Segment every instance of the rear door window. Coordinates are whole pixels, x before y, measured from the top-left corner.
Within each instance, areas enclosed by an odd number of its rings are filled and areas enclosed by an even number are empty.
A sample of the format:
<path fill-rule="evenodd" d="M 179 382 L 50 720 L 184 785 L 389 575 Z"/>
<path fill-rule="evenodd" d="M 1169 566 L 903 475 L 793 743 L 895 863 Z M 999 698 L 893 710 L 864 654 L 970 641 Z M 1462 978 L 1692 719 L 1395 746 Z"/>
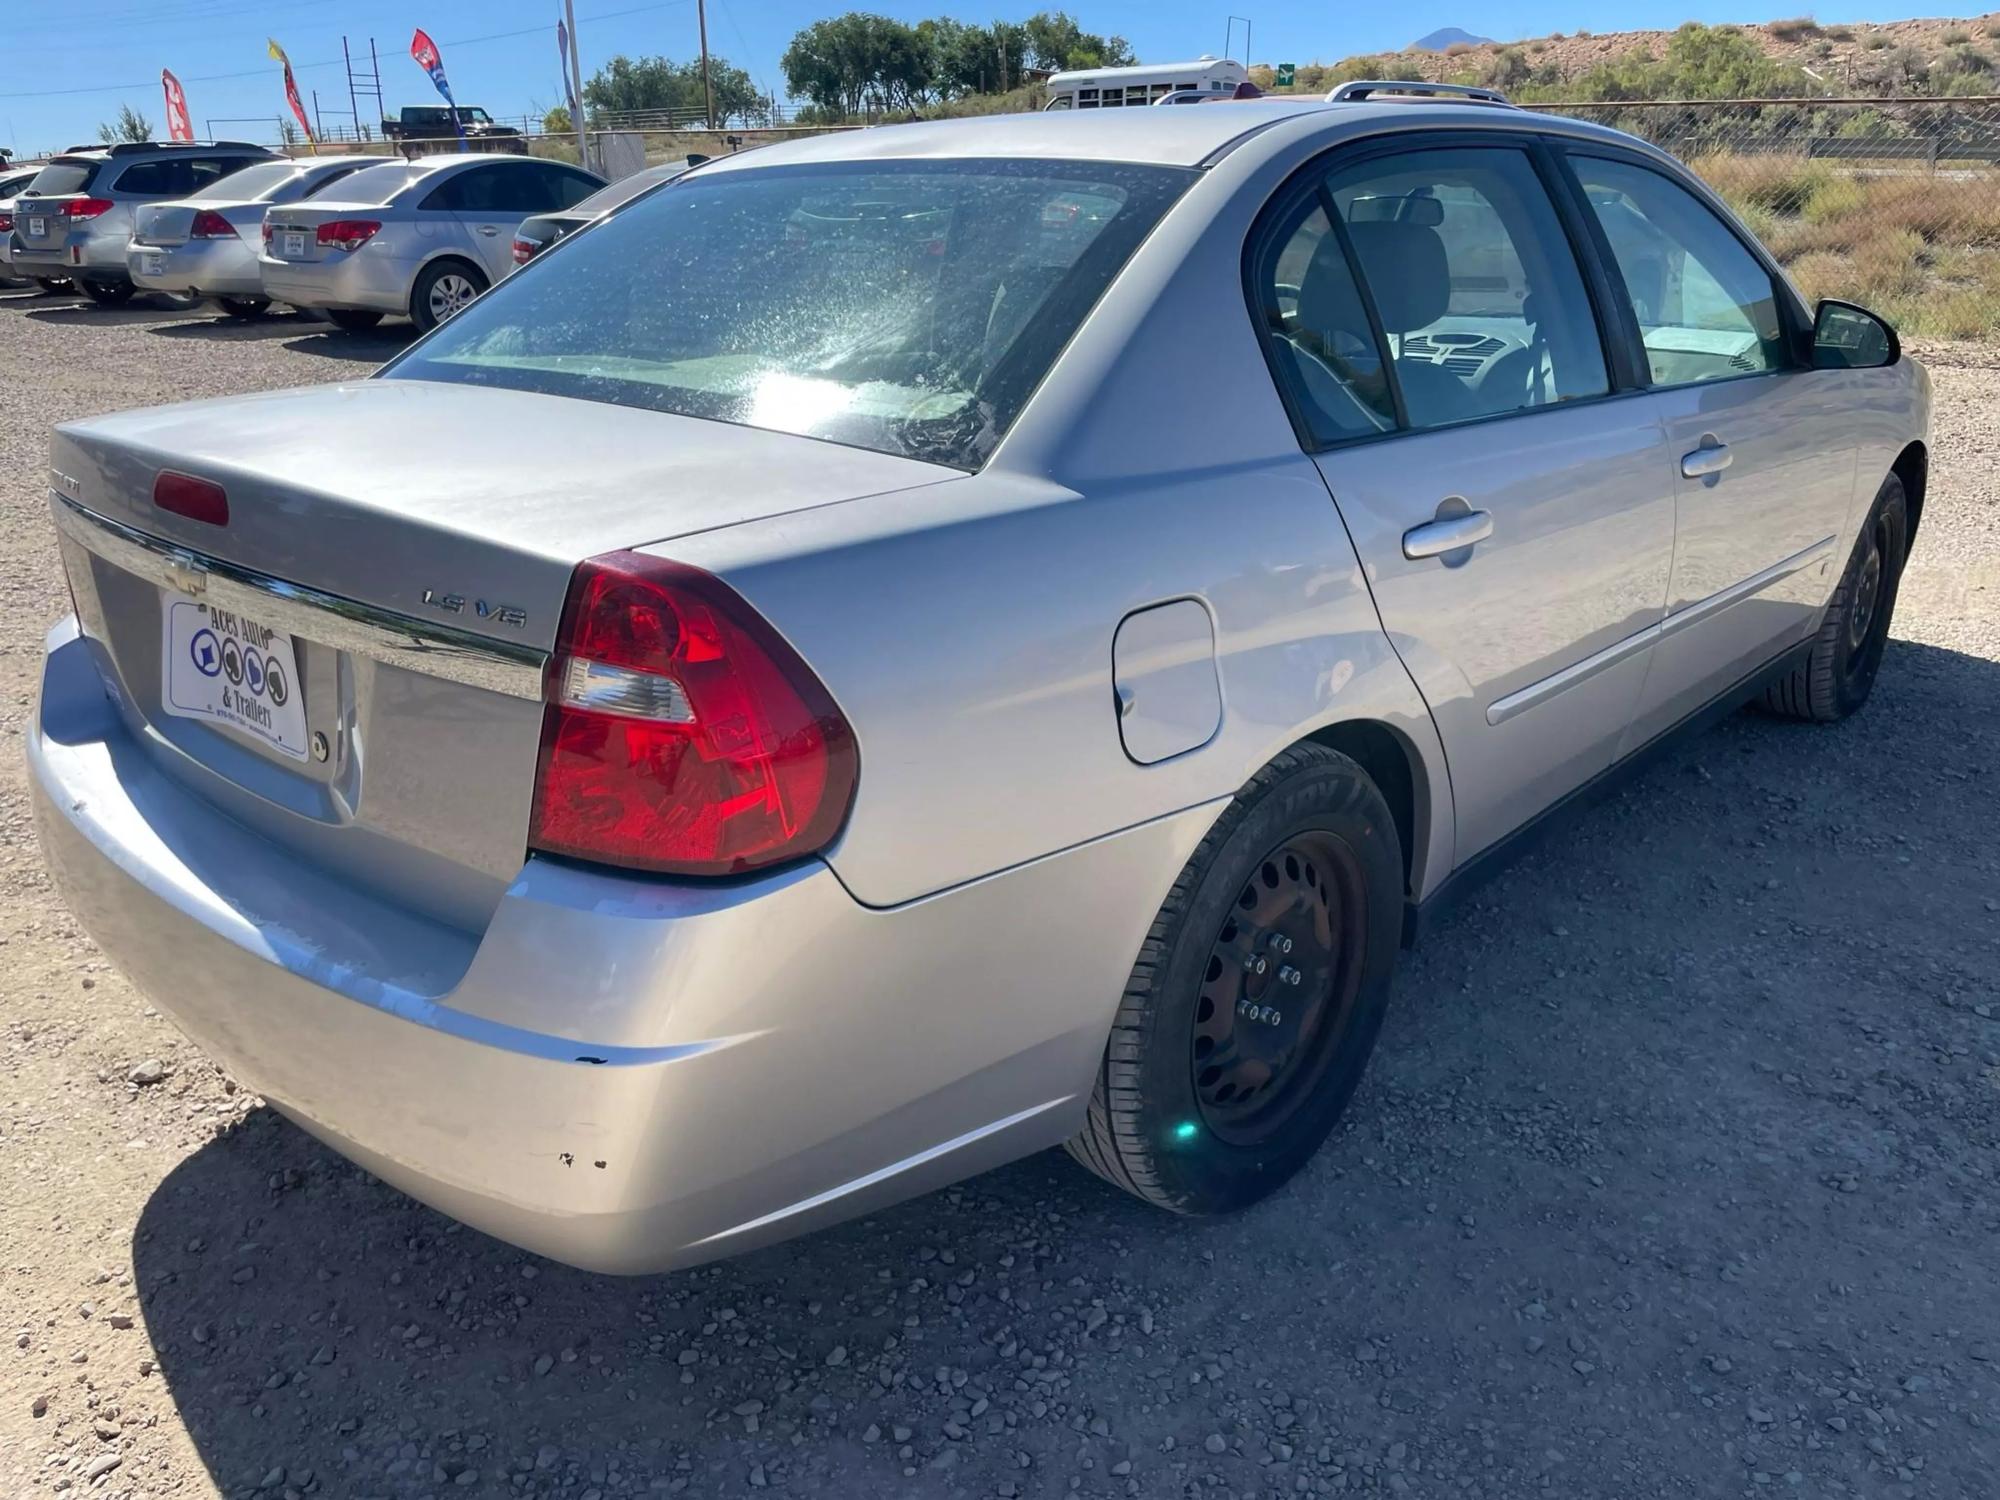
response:
<path fill-rule="evenodd" d="M 1516 149 L 1483 147 L 1415 152 L 1372 160 L 1335 173 L 1327 185 L 1387 341 L 1410 427 L 1424 429 L 1607 393 L 1610 381 L 1591 302 L 1560 219 L 1527 153 Z"/>
<path fill-rule="evenodd" d="M 192 193 L 197 185 L 192 161 L 184 157 L 171 157 L 133 163 L 121 171 L 113 184 L 114 191 L 135 196 L 152 197 L 183 197 Z"/>

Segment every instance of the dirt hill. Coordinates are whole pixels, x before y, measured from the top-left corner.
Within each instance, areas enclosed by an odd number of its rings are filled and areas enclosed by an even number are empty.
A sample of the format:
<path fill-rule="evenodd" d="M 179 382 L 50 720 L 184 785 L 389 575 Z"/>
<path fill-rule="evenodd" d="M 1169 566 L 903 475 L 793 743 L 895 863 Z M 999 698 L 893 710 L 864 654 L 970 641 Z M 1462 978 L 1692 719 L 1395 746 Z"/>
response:
<path fill-rule="evenodd" d="M 1818 82 L 1805 92 L 2000 93 L 2000 11 L 1967 18 L 1929 18 L 1879 23 L 1818 24 L 1809 16 L 1714 29 L 1738 33 L 1781 68 L 1809 69 Z M 1665 56 L 1673 31 L 1643 30 L 1601 33 L 1585 31 L 1479 44 L 1457 43 L 1440 52 L 1415 49 L 1299 66 L 1299 91 L 1311 89 L 1322 77 L 1399 76 L 1515 83 L 1530 69 L 1539 85 L 1576 80 L 1596 69 L 1632 58 Z"/>

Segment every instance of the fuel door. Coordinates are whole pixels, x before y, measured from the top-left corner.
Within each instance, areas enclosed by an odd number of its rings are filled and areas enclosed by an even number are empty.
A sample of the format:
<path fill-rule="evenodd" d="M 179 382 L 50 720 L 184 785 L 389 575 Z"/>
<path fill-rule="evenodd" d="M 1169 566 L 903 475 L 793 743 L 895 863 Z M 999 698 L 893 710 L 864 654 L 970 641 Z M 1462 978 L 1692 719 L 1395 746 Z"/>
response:
<path fill-rule="evenodd" d="M 1129 758 L 1140 764 L 1151 764 L 1199 747 L 1214 736 L 1221 722 L 1221 698 L 1216 666 L 1213 624 L 1206 608 L 1196 600 L 1184 599 L 1132 612 L 1120 622 L 1113 641 L 1114 697 L 1123 747 Z"/>

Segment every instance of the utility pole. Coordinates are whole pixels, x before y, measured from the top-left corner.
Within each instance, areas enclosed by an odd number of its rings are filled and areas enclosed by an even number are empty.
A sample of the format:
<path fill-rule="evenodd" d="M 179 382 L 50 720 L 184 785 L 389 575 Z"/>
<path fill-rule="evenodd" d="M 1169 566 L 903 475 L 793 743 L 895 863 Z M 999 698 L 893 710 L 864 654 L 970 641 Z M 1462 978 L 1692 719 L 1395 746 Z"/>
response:
<path fill-rule="evenodd" d="M 577 31 L 573 0 L 564 0 L 569 38 L 569 64 L 571 75 L 571 92 L 575 102 L 575 118 L 572 122 L 576 134 L 579 153 L 579 164 L 588 170 L 592 167 L 584 118 L 583 90 L 580 67 L 580 41 Z"/>
<path fill-rule="evenodd" d="M 700 38 L 702 76 L 704 88 L 706 126 L 712 132 L 715 127 L 714 105 L 705 17 L 705 0 L 697 0 L 698 22 Z"/>

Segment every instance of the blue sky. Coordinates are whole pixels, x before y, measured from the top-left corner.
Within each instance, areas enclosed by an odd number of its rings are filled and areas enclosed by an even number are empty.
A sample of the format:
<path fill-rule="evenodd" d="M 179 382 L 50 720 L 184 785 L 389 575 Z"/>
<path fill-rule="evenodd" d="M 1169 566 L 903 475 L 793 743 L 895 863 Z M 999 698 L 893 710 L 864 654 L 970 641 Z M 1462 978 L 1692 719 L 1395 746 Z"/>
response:
<path fill-rule="evenodd" d="M 277 36 L 294 62 L 302 95 L 317 89 L 327 123 L 348 107 L 340 37 L 379 45 L 387 106 L 434 101 L 429 82 L 408 56 L 410 33 L 421 24 L 438 42 L 457 98 L 504 116 L 546 106 L 561 98 L 553 28 L 560 0 L 181 0 L 9 0 L 0 18 L 0 141 L 24 154 L 93 138 L 96 124 L 128 102 L 162 124 L 159 69 L 171 67 L 185 84 L 196 129 L 234 115 L 272 121 L 284 107 L 277 67 L 265 53 L 266 34 Z M 1393 7 L 1342 8 L 1296 0 L 1227 0 L 1221 5 L 1172 0 L 1077 0 L 1064 6 L 1089 29 L 1128 36 L 1143 60 L 1172 61 L 1222 49 L 1229 9 L 1252 16 L 1251 61 L 1332 61 L 1352 53 L 1393 49 L 1446 24 L 1502 39 L 1566 31 L 1670 27 L 1688 19 L 1752 21 L 1811 11 L 1823 22 L 1897 19 L 1942 10 L 1933 4 L 1794 4 L 1754 11 L 1706 0 L 1559 0 L 1415 0 Z M 912 20 L 941 13 L 972 21 L 1023 16 L 1042 6 L 929 4 L 887 0 L 855 7 L 825 0 L 708 0 L 710 46 L 780 93 L 779 58 L 797 29 L 845 8 L 866 8 Z M 576 0 L 585 72 L 615 52 L 692 56 L 698 51 L 694 0 Z M 275 127 L 245 122 L 215 131 L 270 139 Z M 1231 54 L 1244 52 L 1240 22 Z"/>

